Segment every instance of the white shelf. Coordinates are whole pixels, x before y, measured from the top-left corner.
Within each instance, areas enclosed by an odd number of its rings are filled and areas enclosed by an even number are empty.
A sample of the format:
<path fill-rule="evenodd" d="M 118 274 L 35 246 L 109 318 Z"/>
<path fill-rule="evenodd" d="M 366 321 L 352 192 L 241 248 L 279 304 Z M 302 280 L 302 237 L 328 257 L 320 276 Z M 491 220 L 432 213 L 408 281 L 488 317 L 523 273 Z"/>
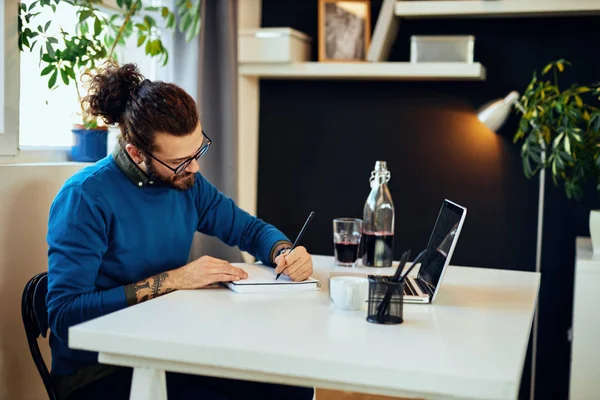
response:
<path fill-rule="evenodd" d="M 415 64 L 408 62 L 354 62 L 350 63 L 334 62 L 308 62 L 304 63 L 280 64 L 239 64 L 239 74 L 243 76 L 250 76 L 271 79 L 336 79 L 359 80 L 485 80 L 486 76 L 485 69 L 480 63 L 465 64 L 461 63 L 423 63 Z"/>
<path fill-rule="evenodd" d="M 456 17 L 522 17 L 531 16 L 538 17 L 561 16 L 590 15 L 600 15 L 600 0 L 477 0 L 407 1 L 396 1 L 395 15 L 404 18 L 422 18 L 441 17 L 445 18 Z"/>

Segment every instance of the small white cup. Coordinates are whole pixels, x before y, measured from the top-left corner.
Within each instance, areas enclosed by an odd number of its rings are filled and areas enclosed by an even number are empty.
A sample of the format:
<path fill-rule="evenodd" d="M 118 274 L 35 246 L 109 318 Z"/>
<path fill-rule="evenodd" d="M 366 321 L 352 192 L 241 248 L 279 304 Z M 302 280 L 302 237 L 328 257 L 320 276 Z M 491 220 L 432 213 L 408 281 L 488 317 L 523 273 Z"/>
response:
<path fill-rule="evenodd" d="M 368 298 L 368 294 L 369 284 L 368 279 L 359 277 L 347 276 L 339 276 L 330 278 L 330 296 L 336 308 L 343 310 L 360 310 L 365 306 Z"/>

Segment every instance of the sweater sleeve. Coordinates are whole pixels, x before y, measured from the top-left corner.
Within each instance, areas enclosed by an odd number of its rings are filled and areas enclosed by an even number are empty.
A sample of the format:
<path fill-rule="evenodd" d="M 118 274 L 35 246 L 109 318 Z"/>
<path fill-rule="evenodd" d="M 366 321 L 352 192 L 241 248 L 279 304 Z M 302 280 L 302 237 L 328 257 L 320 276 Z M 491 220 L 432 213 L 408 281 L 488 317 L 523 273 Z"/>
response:
<path fill-rule="evenodd" d="M 196 201 L 199 221 L 197 230 L 202 233 L 217 237 L 229 246 L 238 246 L 241 250 L 251 254 L 264 264 L 273 266 L 272 259 L 273 253 L 279 244 L 291 242 L 284 234 L 272 225 L 265 222 L 258 218 L 251 215 L 237 206 L 232 199 L 219 192 L 214 185 L 205 179 L 201 174 L 197 174 L 198 195 Z"/>
<path fill-rule="evenodd" d="M 48 244 L 48 291 L 47 300 L 49 324 L 53 333 L 62 340 L 68 340 L 68 327 L 125 308 L 127 304 L 123 286 L 103 289 L 95 285 L 97 274 L 108 245 L 107 225 L 104 214 L 96 202 L 88 197 L 78 185 L 61 189 L 50 209 L 47 240 Z"/>

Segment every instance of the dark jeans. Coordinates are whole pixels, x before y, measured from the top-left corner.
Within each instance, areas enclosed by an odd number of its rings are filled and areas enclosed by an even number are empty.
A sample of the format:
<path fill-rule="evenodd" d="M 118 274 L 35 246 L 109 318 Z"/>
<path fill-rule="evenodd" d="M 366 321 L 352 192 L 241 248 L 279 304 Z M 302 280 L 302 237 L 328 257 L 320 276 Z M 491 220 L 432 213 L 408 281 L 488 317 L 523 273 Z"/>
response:
<path fill-rule="evenodd" d="M 261 399 L 311 400 L 313 396 L 313 388 L 298 387 L 236 380 L 166 372 L 167 394 L 169 400 L 191 400 L 195 399 L 210 400 Z M 132 372 L 132 368 L 124 368 L 74 391 L 66 400 L 107 400 L 129 400 Z"/>

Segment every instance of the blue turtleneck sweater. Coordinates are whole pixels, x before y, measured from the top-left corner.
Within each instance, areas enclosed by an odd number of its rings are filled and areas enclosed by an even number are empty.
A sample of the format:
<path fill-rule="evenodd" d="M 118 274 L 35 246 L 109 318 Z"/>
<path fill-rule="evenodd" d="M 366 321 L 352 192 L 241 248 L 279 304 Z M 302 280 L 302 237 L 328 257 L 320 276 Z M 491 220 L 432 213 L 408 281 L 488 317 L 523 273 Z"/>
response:
<path fill-rule="evenodd" d="M 217 237 L 227 244 L 248 252 L 267 265 L 272 265 L 272 253 L 278 244 L 289 239 L 277 229 L 245 212 L 198 173 L 193 188 L 183 191 L 156 185 L 146 176 L 132 169 L 131 161 L 122 150 L 79 172 L 68 180 L 58 193 L 50 209 L 47 240 L 49 245 L 48 286 L 47 304 L 51 332 L 52 370 L 55 375 L 70 374 L 78 369 L 97 362 L 97 353 L 68 349 L 68 327 L 128 307 L 124 287 L 159 273 L 181 267 L 187 263 L 194 233 L 197 231 Z"/>

